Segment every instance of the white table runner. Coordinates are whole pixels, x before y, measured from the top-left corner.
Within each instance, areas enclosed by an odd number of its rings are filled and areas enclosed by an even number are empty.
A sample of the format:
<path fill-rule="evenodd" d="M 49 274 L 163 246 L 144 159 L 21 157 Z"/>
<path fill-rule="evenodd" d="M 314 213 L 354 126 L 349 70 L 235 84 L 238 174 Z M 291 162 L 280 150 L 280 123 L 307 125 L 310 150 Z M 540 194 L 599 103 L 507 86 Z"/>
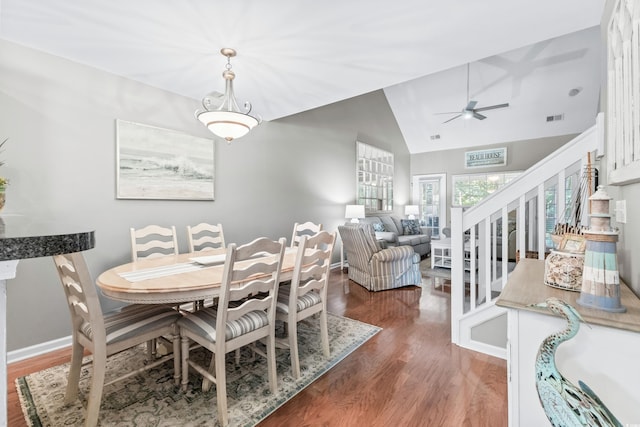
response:
<path fill-rule="evenodd" d="M 187 263 L 183 263 L 151 268 L 128 272 L 118 273 L 121 277 L 131 282 L 136 282 L 154 278 L 173 275 L 188 272 L 196 271 L 206 267 L 207 266 L 192 262 Z"/>

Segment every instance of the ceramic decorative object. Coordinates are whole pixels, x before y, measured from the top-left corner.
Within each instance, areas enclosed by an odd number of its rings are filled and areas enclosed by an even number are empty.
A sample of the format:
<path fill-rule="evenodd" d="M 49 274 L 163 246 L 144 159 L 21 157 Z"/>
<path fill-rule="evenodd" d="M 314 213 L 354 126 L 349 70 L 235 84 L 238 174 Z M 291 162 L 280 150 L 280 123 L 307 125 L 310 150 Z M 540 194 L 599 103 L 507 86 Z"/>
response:
<path fill-rule="evenodd" d="M 609 203 L 612 198 L 607 194 L 603 187 L 599 187 L 597 191 L 589 198 L 591 202 L 590 227 L 582 232 L 586 239 L 586 245 L 582 283 L 580 297 L 576 300 L 580 305 L 612 312 L 625 312 L 626 308 L 621 305 L 620 298 L 620 285 L 616 251 L 616 245 L 618 238 L 618 231 L 613 229 L 610 225 Z"/>

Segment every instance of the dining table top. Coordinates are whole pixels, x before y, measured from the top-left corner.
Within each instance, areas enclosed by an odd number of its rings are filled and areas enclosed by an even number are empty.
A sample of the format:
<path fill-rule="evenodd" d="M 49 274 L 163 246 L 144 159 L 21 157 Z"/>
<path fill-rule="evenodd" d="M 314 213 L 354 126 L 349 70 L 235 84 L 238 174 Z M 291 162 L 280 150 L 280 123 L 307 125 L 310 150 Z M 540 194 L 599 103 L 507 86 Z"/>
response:
<path fill-rule="evenodd" d="M 96 280 L 97 285 L 105 296 L 122 302 L 145 304 L 174 303 L 182 303 L 195 301 L 218 296 L 222 280 L 226 249 L 214 249 L 212 250 L 142 259 L 114 267 L 100 274 Z M 288 247 L 285 251 L 280 273 L 280 282 L 291 280 L 293 272 L 297 249 Z M 257 262 L 261 259 L 257 258 L 238 262 L 248 265 Z"/>

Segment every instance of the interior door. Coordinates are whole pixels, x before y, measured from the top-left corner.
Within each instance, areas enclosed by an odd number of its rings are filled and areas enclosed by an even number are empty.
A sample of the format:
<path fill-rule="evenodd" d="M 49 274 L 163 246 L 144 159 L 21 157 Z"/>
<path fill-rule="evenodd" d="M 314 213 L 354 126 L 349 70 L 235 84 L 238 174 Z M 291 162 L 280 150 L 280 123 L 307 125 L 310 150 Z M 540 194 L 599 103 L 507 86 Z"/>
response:
<path fill-rule="evenodd" d="M 414 176 L 413 183 L 413 203 L 419 206 L 420 212 L 419 220 L 422 226 L 428 227 L 431 231 L 431 236 L 436 239 L 440 238 L 441 229 L 446 226 L 446 208 L 445 204 L 446 190 L 446 174 L 435 174 L 433 175 L 424 175 Z"/>

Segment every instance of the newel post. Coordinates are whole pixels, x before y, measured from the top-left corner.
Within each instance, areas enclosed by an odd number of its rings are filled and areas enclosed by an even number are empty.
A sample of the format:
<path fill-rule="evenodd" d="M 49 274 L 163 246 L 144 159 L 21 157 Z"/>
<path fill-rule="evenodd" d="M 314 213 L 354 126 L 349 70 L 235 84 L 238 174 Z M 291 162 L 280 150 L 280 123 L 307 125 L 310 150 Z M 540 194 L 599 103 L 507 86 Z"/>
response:
<path fill-rule="evenodd" d="M 451 335 L 452 343 L 459 344 L 460 340 L 460 336 L 459 321 L 463 314 L 464 306 L 464 255 L 463 251 L 464 243 L 463 218 L 463 207 L 452 207 L 451 210 Z"/>

